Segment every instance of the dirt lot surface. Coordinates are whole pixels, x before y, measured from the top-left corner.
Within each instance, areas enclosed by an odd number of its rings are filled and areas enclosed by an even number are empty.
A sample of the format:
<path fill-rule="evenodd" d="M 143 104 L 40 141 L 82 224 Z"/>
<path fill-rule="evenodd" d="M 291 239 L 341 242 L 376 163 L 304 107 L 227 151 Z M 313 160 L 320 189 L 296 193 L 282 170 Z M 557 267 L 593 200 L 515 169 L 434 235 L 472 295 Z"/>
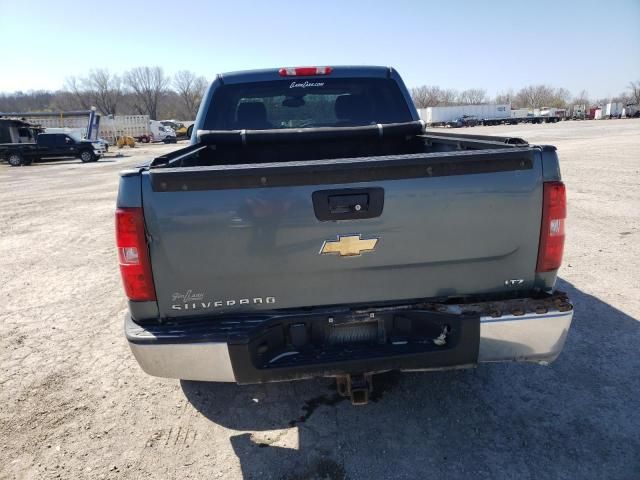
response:
<path fill-rule="evenodd" d="M 0 166 L 0 478 L 327 478 L 482 478 L 631 479 L 640 475 L 640 120 L 613 120 L 542 125 L 472 128 L 464 133 L 513 135 L 558 146 L 569 197 L 568 242 L 559 286 L 569 292 L 577 310 L 564 352 L 552 366 L 513 364 L 482 366 L 474 370 L 424 374 L 387 375 L 378 382 L 379 398 L 365 407 L 354 407 L 336 397 L 329 379 L 257 386 L 194 383 L 153 378 L 140 371 L 123 338 L 122 324 L 125 302 L 116 265 L 113 234 L 113 215 L 119 170 L 176 146 L 149 146 L 125 152 L 128 156 L 87 164 L 71 161 L 16 168 Z"/>

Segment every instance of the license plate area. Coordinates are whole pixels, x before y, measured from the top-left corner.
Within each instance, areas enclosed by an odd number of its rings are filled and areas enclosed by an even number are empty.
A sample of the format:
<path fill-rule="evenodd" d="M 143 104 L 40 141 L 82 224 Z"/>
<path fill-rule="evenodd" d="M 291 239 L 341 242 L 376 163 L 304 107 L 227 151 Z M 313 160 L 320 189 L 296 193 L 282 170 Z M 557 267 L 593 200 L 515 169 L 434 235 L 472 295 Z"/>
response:
<path fill-rule="evenodd" d="M 429 311 L 413 310 L 409 311 L 376 312 L 308 318 L 301 321 L 292 319 L 279 322 L 254 335 L 248 345 L 248 353 L 253 367 L 259 370 L 267 370 L 316 365 L 337 364 L 344 362 L 368 360 L 378 358 L 400 358 L 428 352 L 433 353 L 442 353 L 459 348 L 463 336 L 469 338 L 471 345 L 479 341 L 479 333 L 469 326 L 480 321 L 472 316 L 456 315 Z M 477 344 L 471 350 L 477 354 Z"/>

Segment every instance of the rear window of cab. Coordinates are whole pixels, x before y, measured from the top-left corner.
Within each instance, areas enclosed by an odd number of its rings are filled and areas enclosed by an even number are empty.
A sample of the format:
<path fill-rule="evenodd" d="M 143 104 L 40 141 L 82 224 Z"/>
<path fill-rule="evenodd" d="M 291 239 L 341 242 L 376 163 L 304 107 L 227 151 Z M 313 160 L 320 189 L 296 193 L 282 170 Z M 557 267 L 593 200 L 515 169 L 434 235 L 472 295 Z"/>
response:
<path fill-rule="evenodd" d="M 222 85 L 215 90 L 204 123 L 204 128 L 210 130 L 267 129 L 356 126 L 376 124 L 407 122 L 413 120 L 405 99 L 397 83 L 390 79 L 364 78 L 289 78 L 291 79 L 262 82 Z"/>

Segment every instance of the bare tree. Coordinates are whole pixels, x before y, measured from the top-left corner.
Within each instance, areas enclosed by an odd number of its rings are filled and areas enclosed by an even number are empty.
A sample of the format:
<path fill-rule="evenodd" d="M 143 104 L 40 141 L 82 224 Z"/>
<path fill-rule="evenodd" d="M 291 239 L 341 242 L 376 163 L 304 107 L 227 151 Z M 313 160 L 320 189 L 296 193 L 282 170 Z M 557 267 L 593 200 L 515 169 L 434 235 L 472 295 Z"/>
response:
<path fill-rule="evenodd" d="M 85 77 L 68 77 L 65 81 L 65 88 L 57 91 L 39 91 L 0 93 L 0 112 L 61 111 L 86 110 L 95 105 L 102 114 L 151 114 L 158 118 L 184 118 L 192 119 L 206 85 L 204 78 L 191 74 L 179 74 L 180 78 L 188 81 L 169 89 L 170 79 L 154 68 L 139 68 L 128 73 L 129 78 L 100 69 L 93 70 Z M 135 82 L 136 89 L 131 85 L 130 81 Z M 184 99 L 189 100 L 188 106 Z M 192 113 L 187 112 L 188 107 Z"/>
<path fill-rule="evenodd" d="M 94 105 L 104 114 L 115 114 L 117 109 L 118 104 L 123 95 L 121 78 L 116 75 L 111 75 L 108 70 L 102 69 L 97 69 L 91 71 L 88 77 L 70 77 L 65 80 L 65 89 L 62 93 L 58 103 L 62 105 L 68 105 L 75 104 L 77 109 L 83 109 L 87 110 Z"/>
<path fill-rule="evenodd" d="M 89 110 L 92 105 L 92 96 L 91 92 L 87 88 L 84 80 L 72 76 L 65 79 L 65 90 L 71 93 L 80 107 L 85 110 Z"/>
<path fill-rule="evenodd" d="M 582 105 L 589 106 L 591 103 L 587 90 L 582 90 L 577 96 L 573 97 L 572 102 L 575 105 Z"/>
<path fill-rule="evenodd" d="M 207 86 L 207 82 L 205 78 L 201 76 L 196 76 L 192 71 L 182 70 L 175 73 L 173 84 L 181 100 L 184 111 L 184 115 L 186 119 L 191 120 L 195 118 L 201 100 Z"/>
<path fill-rule="evenodd" d="M 20 91 L 12 93 L 0 93 L 0 112 L 23 112 L 48 110 L 51 103 L 56 96 L 56 94 L 52 92 L 39 90 L 41 91 L 34 91 L 24 92 Z"/>
<path fill-rule="evenodd" d="M 448 89 L 444 90 L 441 90 L 438 105 L 447 106 L 455 105 L 458 103 L 457 100 L 459 96 L 459 92 L 454 89 Z"/>
<path fill-rule="evenodd" d="M 547 98 L 551 96 L 551 89 L 543 85 L 539 85 L 537 86 L 530 86 L 522 88 L 518 93 L 516 97 L 519 105 L 529 108 L 539 108 L 545 104 Z"/>
<path fill-rule="evenodd" d="M 91 71 L 85 82 L 93 97 L 96 107 L 104 114 L 116 114 L 118 106 L 123 94 L 121 78 L 117 75 L 112 75 L 107 69 L 97 69 Z"/>
<path fill-rule="evenodd" d="M 137 67 L 125 73 L 125 83 L 130 88 L 134 98 L 134 108 L 141 114 L 148 114 L 151 119 L 157 119 L 158 113 L 158 105 L 170 82 L 170 78 L 165 75 L 161 67 Z"/>
<path fill-rule="evenodd" d="M 564 107 L 570 98 L 570 92 L 563 88 L 554 89 L 553 87 L 546 85 L 533 85 L 521 89 L 515 96 L 515 102 L 518 106 L 526 108 L 539 108 L 547 106 L 552 107 Z"/>
<path fill-rule="evenodd" d="M 417 87 L 412 87 L 410 93 L 416 108 L 426 108 L 431 105 L 429 105 L 429 100 L 427 92 L 427 86 L 421 86 Z"/>
<path fill-rule="evenodd" d="M 54 92 L 19 92 L 0 94 L 0 111 L 68 110 L 87 109 L 94 105 L 104 114 L 147 114 L 154 119 L 160 116 L 164 118 L 181 117 L 193 119 L 207 84 L 205 79 L 189 71 L 179 71 L 172 82 L 160 67 L 137 67 L 122 75 L 113 74 L 103 69 L 92 70 L 87 77 L 70 77 L 65 80 L 65 89 Z M 515 92 L 511 89 L 498 93 L 494 99 L 496 103 L 511 104 L 512 108 L 567 107 L 569 103 L 590 105 L 592 101 L 585 90 L 573 98 L 568 90 L 547 85 L 530 85 Z M 487 101 L 486 91 L 478 88 L 467 89 L 460 92 L 431 85 L 423 85 L 411 89 L 411 95 L 418 108 L 482 103 Z M 629 82 L 628 90 L 616 97 L 601 99 L 602 102 L 621 101 L 640 104 L 640 81 Z"/>
<path fill-rule="evenodd" d="M 50 104 L 46 108 L 46 110 L 64 111 L 87 110 L 86 104 L 80 103 L 78 95 L 66 90 L 60 90 L 55 93 Z"/>
<path fill-rule="evenodd" d="M 612 100 L 621 102 L 625 105 L 631 104 L 635 103 L 634 98 L 629 91 L 623 91 L 616 97 Z"/>
<path fill-rule="evenodd" d="M 411 94 L 415 104 L 419 108 L 424 108 L 434 106 L 448 106 L 457 104 L 459 95 L 458 91 L 454 89 L 443 89 L 437 86 L 420 86 L 412 89 Z"/>
<path fill-rule="evenodd" d="M 424 86 L 415 87 L 411 89 L 411 95 L 417 108 L 425 108 L 438 105 L 441 94 L 441 89 L 436 86 L 430 86 L 422 85 Z"/>
<path fill-rule="evenodd" d="M 558 88 L 553 91 L 553 95 L 548 106 L 559 108 L 566 108 L 571 99 L 571 93 L 567 89 L 563 88 Z"/>
<path fill-rule="evenodd" d="M 499 92 L 496 96 L 494 100 L 495 104 L 512 104 L 514 101 L 515 95 L 513 89 L 510 89 L 505 92 Z"/>
<path fill-rule="evenodd" d="M 630 94 L 631 102 L 635 103 L 636 105 L 640 106 L 640 81 L 635 82 L 631 81 L 629 85 Z"/>
<path fill-rule="evenodd" d="M 457 98 L 457 102 L 461 104 L 466 104 L 473 105 L 485 103 L 487 100 L 486 90 L 477 88 L 473 88 L 462 91 Z"/>
<path fill-rule="evenodd" d="M 427 86 L 423 86 L 412 88 L 411 93 L 414 102 L 418 108 L 424 108 L 434 106 L 449 106 L 465 104 L 473 105 L 485 103 L 487 100 L 486 90 L 477 88 L 467 89 L 461 92 L 454 89 L 443 89 L 437 86 Z"/>

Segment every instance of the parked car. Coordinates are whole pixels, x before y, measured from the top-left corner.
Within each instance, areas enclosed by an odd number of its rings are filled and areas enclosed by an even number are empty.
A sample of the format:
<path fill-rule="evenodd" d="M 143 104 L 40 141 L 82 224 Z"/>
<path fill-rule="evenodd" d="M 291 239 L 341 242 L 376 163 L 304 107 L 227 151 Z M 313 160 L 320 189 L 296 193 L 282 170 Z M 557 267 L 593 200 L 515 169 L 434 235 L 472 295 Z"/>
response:
<path fill-rule="evenodd" d="M 468 115 L 464 115 L 457 118 L 451 122 L 450 121 L 447 125 L 451 127 L 458 127 L 456 128 L 465 127 L 471 127 L 476 126 L 480 123 L 476 117 Z"/>
<path fill-rule="evenodd" d="M 103 147 L 97 142 L 92 142 L 81 138 L 72 133 L 40 133 L 36 138 L 35 143 L 22 143 L 0 144 L 0 157 L 8 161 L 11 166 L 18 166 L 29 165 L 34 161 L 49 159 L 78 158 L 84 163 L 96 161 L 100 158 L 100 153 Z"/>
<path fill-rule="evenodd" d="M 338 391 L 358 404 L 367 402 L 374 373 L 392 370 L 438 370 L 472 367 L 481 362 L 526 361 L 547 364 L 560 354 L 573 317 L 573 308 L 566 294 L 554 289 L 564 246 L 565 196 L 555 147 L 531 145 L 518 138 L 426 132 L 399 73 L 388 67 L 305 67 L 230 73 L 216 78 L 204 97 L 191 145 L 121 173 L 116 214 L 116 238 L 120 269 L 129 307 L 125 320 L 125 336 L 141 368 L 151 375 L 192 380 L 249 383 L 271 382 L 321 376 L 336 377 Z"/>

